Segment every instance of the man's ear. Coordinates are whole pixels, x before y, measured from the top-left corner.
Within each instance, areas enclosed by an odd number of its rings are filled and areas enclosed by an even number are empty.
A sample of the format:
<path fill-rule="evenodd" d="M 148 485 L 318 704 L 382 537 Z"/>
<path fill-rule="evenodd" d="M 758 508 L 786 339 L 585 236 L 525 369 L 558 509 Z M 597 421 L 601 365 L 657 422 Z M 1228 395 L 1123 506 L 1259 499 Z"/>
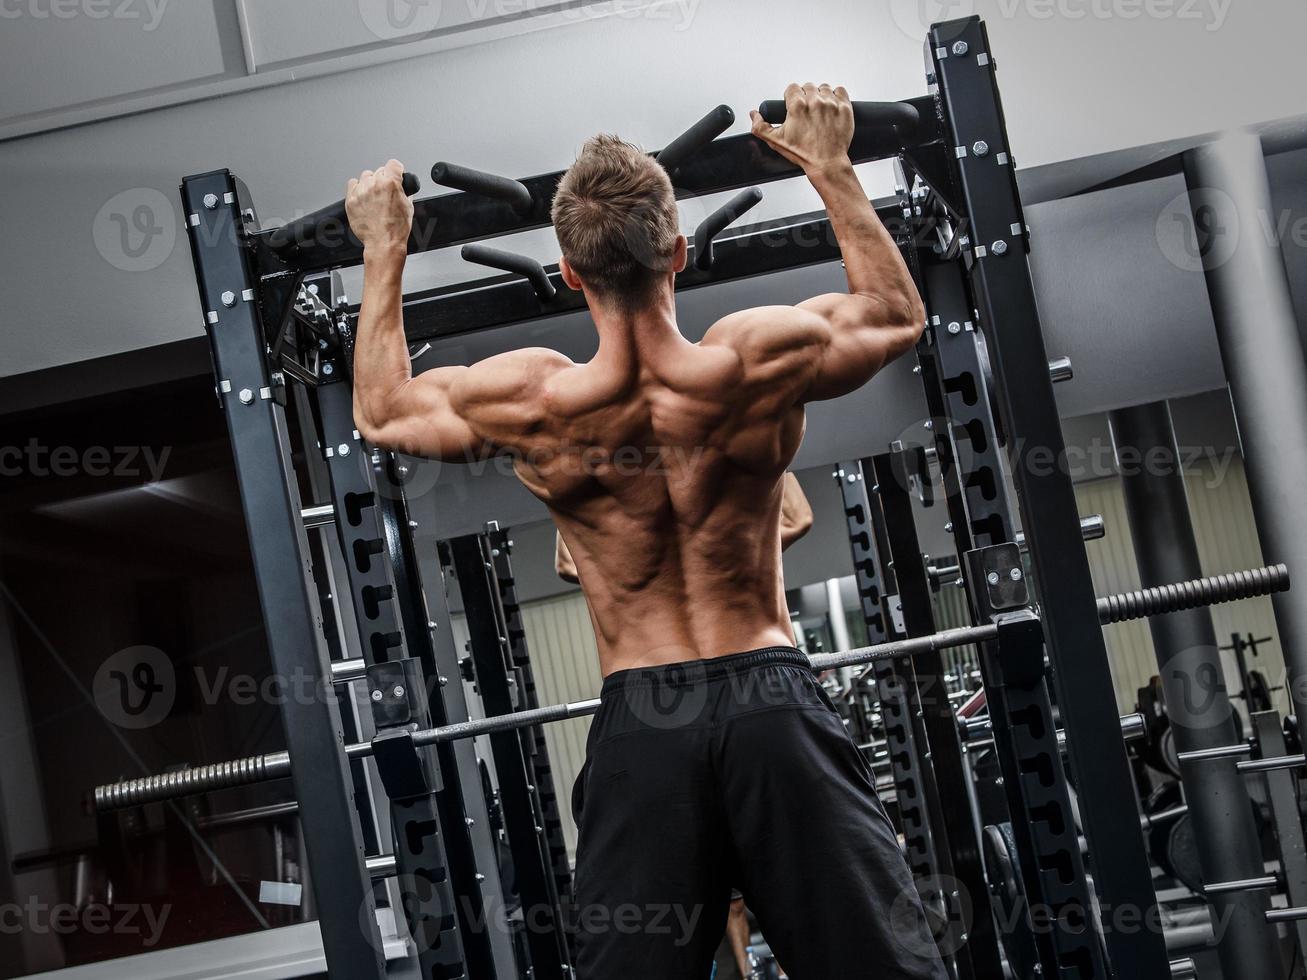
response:
<path fill-rule="evenodd" d="M 672 271 L 675 273 L 680 273 L 686 268 L 688 257 L 688 243 L 686 235 L 678 235 L 674 248 L 674 252 L 672 262 Z"/>
<path fill-rule="evenodd" d="M 565 257 L 560 256 L 559 263 L 559 269 L 562 280 L 568 287 L 574 291 L 582 291 L 582 282 L 568 262 Z"/>

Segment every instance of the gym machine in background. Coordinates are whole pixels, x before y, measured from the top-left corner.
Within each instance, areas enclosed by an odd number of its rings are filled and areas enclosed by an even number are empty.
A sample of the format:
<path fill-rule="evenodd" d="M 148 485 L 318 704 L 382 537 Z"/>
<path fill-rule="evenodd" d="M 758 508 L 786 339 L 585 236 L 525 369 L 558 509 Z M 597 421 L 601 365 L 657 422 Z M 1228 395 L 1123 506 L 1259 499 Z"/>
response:
<path fill-rule="evenodd" d="M 1139 814 L 1123 803 L 1135 793 L 1099 623 L 1287 589 L 1284 566 L 1095 600 L 1069 475 L 1030 458 L 1064 453 L 1051 382 L 1067 372 L 1045 353 L 1025 251 L 1029 248 L 985 27 L 976 17 L 934 25 L 925 46 L 931 95 L 899 103 L 857 103 L 853 162 L 897 158 L 901 188 L 876 208 L 907 254 L 931 316 L 917 354 L 952 533 L 972 624 L 936 633 L 928 597 L 941 572 L 921 562 L 906 487 L 927 454 L 901 447 L 840 468 L 863 613 L 873 647 L 812 658 L 821 670 L 867 665 L 891 758 L 900 819 L 923 896 L 941 917 L 940 945 L 956 978 L 1002 978 L 1005 962 L 1050 977 L 1166 977 L 1173 971 L 1161 931 L 1104 928 L 1099 915 L 1127 907 L 1145 918 L 1157 906 Z M 248 190 L 227 170 L 186 178 L 181 189 L 221 402 L 228 424 L 275 672 L 324 685 L 366 679 L 371 716 L 350 737 L 335 698 L 282 703 L 288 751 L 99 787 L 96 804 L 104 811 L 270 778 L 293 778 L 330 975 L 360 980 L 385 975 L 375 921 L 376 878 L 398 875 L 398 899 L 426 977 L 565 977 L 571 971 L 565 912 L 570 885 L 540 723 L 592 713 L 595 702 L 537 708 L 513 591 L 507 535 L 498 527 L 441 545 L 439 581 L 421 581 L 399 460 L 362 442 L 348 414 L 355 309 L 345 304 L 330 272 L 362 261 L 340 203 L 276 229 L 260 229 Z M 545 226 L 560 172 L 515 180 L 441 162 L 431 177 L 460 192 L 416 201 L 410 253 L 462 245 L 464 257 L 506 274 L 406 296 L 405 330 L 412 343 L 583 308 L 584 298 L 565 287 L 556 269 L 478 241 Z M 728 230 L 761 196 L 754 186 L 800 172 L 750 135 L 716 139 L 734 119 L 720 106 L 658 154 L 680 197 L 742 190 L 694 235 L 694 261 L 676 280 L 681 290 L 840 258 L 825 216 L 805 215 Z M 947 668 L 940 651 L 974 644 L 1001 793 L 985 800 L 971 778 L 967 740 L 944 693 Z M 332 524 L 348 583 L 358 657 L 329 661 L 305 526 Z M 365 835 L 350 768 L 372 758 L 390 799 L 390 826 Z M 303 450 L 326 463 L 329 497 L 305 506 L 292 459 L 293 421 L 313 428 Z M 980 817 L 1009 826 L 1008 876 L 988 864 Z M 454 648 L 448 588 L 456 584 L 470 630 L 468 657 Z M 549 928 L 497 927 L 493 909 L 543 909 Z M 488 737 L 498 800 L 488 805 L 471 737 Z M 1283 775 L 1277 798 L 1287 814 L 1297 758 L 1280 749 L 1265 767 Z M 998 929 L 985 898 L 999 882 L 1017 913 Z M 473 681 L 490 718 L 473 720 L 459 677 Z M 515 874 L 501 877 L 495 818 L 504 833 Z M 365 856 L 365 842 L 390 840 L 393 851 Z M 1021 520 L 1017 534 L 1007 485 L 1010 473 Z M 1033 928 L 1033 911 L 1052 914 L 1051 929 Z M 765 103 L 762 112 L 777 122 L 784 104 Z"/>

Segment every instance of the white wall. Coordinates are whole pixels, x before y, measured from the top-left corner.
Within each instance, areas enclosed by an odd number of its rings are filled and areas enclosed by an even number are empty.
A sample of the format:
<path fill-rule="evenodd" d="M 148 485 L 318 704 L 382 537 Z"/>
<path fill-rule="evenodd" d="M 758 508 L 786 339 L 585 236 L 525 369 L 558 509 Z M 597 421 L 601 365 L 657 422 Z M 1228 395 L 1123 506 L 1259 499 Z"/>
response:
<path fill-rule="evenodd" d="M 167 342 L 202 332 L 190 264 L 174 204 L 182 175 L 228 166 L 248 181 L 264 219 L 284 219 L 338 197 L 347 175 L 395 154 L 419 172 L 441 157 L 520 176 L 565 167 L 582 138 L 608 128 L 656 148 L 718 101 L 743 110 L 795 79 L 831 78 L 846 83 L 856 97 L 894 99 L 923 93 L 920 7 L 938 11 L 936 0 L 798 3 L 781 0 L 686 0 L 620 16 L 585 20 L 410 59 L 0 143 L 5 235 L 0 243 L 0 376 Z M 1019 0 L 954 0 L 948 14 L 976 11 L 989 18 L 1015 155 L 1026 166 L 1300 112 L 1305 66 L 1297 48 L 1307 30 L 1307 6 L 1296 0 Z M 87 59 L 107 58 L 104 34 L 76 19 L 43 22 L 41 50 L 73 67 Z M 51 0 L 4 0 L 0 42 L 0 91 L 12 90 L 33 35 L 21 18 Z M 138 259 L 125 254 L 114 220 L 133 219 L 162 230 Z M 772 208 L 795 211 L 811 197 L 772 193 Z M 146 242 L 138 231 L 129 231 L 129 248 Z"/>

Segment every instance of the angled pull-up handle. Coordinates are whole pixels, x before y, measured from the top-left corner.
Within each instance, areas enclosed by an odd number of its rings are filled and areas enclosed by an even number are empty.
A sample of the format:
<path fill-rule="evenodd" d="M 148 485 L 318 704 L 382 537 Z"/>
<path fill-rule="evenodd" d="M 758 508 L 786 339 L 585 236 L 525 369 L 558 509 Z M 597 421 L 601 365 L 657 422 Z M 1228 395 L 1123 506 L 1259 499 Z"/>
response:
<path fill-rule="evenodd" d="M 435 183 L 458 190 L 480 194 L 508 202 L 518 214 L 525 214 L 533 208 L 533 198 L 527 187 L 517 180 L 493 174 L 478 171 L 449 162 L 438 162 L 432 166 L 431 177 Z"/>
<path fill-rule="evenodd" d="M 902 137 L 914 133 L 920 124 L 920 116 L 916 107 L 907 102 L 876 102 L 856 101 L 852 103 L 856 127 L 874 130 L 896 129 Z M 759 105 L 759 112 L 766 121 L 774 125 L 783 123 L 787 115 L 787 107 L 784 100 L 766 100 Z"/>
<path fill-rule="evenodd" d="M 271 231 L 266 242 L 273 251 L 283 253 L 295 250 L 301 245 L 310 245 L 320 238 L 330 236 L 335 239 L 342 234 L 350 234 L 344 199 L 333 204 L 303 216 Z M 417 176 L 406 171 L 402 176 L 402 184 L 405 194 L 411 197 L 420 190 L 421 185 Z"/>
<path fill-rule="evenodd" d="M 462 258 L 467 261 L 523 276 L 528 280 L 541 302 L 547 302 L 555 296 L 556 291 L 541 263 L 527 256 L 509 252 L 476 243 L 470 243 L 463 246 L 461 252 Z"/>
<path fill-rule="evenodd" d="M 694 238 L 695 258 L 694 263 L 696 268 L 705 271 L 711 268 L 714 260 L 713 240 L 721 231 L 759 203 L 764 196 L 758 187 L 751 187 L 740 192 L 725 204 L 705 218 L 696 228 Z"/>
<path fill-rule="evenodd" d="M 710 143 L 733 124 L 735 117 L 733 110 L 729 106 L 722 104 L 713 109 L 659 152 L 656 158 L 669 174 L 673 174 L 691 156 Z"/>

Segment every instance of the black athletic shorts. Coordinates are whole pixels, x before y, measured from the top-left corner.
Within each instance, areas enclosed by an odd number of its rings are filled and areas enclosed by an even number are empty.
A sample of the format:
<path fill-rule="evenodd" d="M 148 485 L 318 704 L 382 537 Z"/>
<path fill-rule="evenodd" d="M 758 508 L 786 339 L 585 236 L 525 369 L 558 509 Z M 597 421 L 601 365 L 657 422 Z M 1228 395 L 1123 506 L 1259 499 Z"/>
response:
<path fill-rule="evenodd" d="M 707 980 L 724 929 L 732 887 L 741 889 L 781 967 L 792 980 L 850 980 L 854 978 L 947 980 L 894 830 L 876 794 L 872 774 L 800 651 L 778 646 L 714 659 L 618 672 L 607 678 L 589 736 L 586 760 L 573 791 L 573 812 L 580 827 L 576 871 L 577 980 Z"/>

